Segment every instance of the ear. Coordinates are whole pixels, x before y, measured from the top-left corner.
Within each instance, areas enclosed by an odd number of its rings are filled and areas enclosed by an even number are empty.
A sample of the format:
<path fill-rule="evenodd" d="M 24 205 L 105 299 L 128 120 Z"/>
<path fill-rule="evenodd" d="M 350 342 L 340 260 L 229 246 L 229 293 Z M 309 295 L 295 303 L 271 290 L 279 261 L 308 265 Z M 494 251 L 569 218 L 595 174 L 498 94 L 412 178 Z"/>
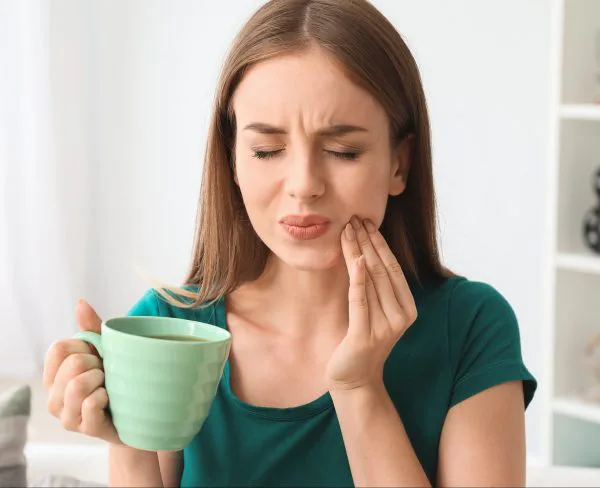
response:
<path fill-rule="evenodd" d="M 392 159 L 390 171 L 390 176 L 389 195 L 396 196 L 404 192 L 406 185 L 411 163 L 414 134 L 408 134 L 396 147 L 392 153 Z"/>

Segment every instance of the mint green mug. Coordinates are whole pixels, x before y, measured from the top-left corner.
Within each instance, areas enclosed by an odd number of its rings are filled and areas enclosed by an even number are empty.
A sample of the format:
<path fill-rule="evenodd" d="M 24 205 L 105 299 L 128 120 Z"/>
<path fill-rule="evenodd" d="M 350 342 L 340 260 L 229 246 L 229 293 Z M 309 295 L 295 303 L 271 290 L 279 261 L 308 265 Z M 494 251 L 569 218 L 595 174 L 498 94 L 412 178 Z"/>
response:
<path fill-rule="evenodd" d="M 106 388 L 112 420 L 122 442 L 134 448 L 151 451 L 171 451 L 183 449 L 190 443 L 200 430 L 207 416 L 218 387 L 231 346 L 231 336 L 228 331 L 212 325 L 188 320 L 166 317 L 144 317 L 132 316 L 112 318 L 102 323 L 101 334 L 88 331 L 78 333 L 74 337 L 92 344 L 97 350 L 103 361 Z"/>

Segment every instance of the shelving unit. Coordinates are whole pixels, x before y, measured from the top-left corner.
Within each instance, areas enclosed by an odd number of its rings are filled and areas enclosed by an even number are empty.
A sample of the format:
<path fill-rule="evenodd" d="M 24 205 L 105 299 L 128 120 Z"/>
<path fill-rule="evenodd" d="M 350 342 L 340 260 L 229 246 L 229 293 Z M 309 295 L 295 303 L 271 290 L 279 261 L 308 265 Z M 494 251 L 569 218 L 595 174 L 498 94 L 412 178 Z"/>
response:
<path fill-rule="evenodd" d="M 600 402 L 585 400 L 585 393 L 597 382 L 584 359 L 586 344 L 600 333 L 600 254 L 595 253 L 586 246 L 583 235 L 583 218 L 588 210 L 599 204 L 593 188 L 593 175 L 600 167 L 600 40 L 600 0 L 554 0 L 553 33 L 553 71 L 551 93 L 550 172 L 547 227 L 550 237 L 546 251 L 547 302 L 546 315 L 547 334 L 541 344 L 545 352 L 547 377 L 543 379 L 545 423 L 542 455 L 544 464 L 573 466 L 600 467 Z"/>
<path fill-rule="evenodd" d="M 556 397 L 553 403 L 553 409 L 554 413 L 594 423 L 600 425 L 600 407 L 592 403 L 587 403 L 576 397 Z"/>

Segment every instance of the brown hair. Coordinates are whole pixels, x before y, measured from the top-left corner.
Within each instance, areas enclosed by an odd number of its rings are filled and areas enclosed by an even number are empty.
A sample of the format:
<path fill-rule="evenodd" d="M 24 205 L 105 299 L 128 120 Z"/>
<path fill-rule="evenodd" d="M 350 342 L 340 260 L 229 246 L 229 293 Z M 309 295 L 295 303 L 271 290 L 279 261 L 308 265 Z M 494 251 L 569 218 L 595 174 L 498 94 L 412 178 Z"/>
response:
<path fill-rule="evenodd" d="M 435 198 L 432 171 L 430 128 L 425 98 L 417 65 L 408 47 L 390 22 L 366 0 L 271 0 L 259 9 L 249 20 L 236 37 L 226 60 L 217 86 L 214 109 L 208 135 L 191 266 L 183 288 L 162 287 L 190 300 L 181 301 L 162 290 L 156 290 L 171 302 L 181 306 L 192 307 L 210 303 L 231 292 L 244 282 L 258 278 L 264 270 L 269 250 L 252 228 L 233 174 L 236 121 L 231 102 L 234 92 L 246 72 L 256 63 L 276 56 L 300 51 L 316 45 L 324 49 L 337 60 L 352 80 L 371 93 L 385 109 L 389 118 L 392 141 L 397 143 L 409 134 L 413 134 L 411 167 L 406 189 L 402 194 L 389 198 L 381 231 L 398 260 L 408 280 L 417 283 L 451 275 L 441 264 L 437 244 Z M 197 286 L 198 290 L 189 289 L 189 285 Z"/>

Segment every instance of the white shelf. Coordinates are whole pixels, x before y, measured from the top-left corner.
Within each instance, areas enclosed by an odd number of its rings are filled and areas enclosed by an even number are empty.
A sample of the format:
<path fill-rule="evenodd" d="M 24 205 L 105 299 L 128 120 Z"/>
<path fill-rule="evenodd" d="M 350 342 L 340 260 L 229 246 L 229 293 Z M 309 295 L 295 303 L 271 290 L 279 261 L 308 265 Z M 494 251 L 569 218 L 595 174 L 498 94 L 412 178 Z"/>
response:
<path fill-rule="evenodd" d="M 600 104 L 563 104 L 560 108 L 560 115 L 563 119 L 580 120 L 600 121 Z"/>
<path fill-rule="evenodd" d="M 596 404 L 591 402 L 587 402 L 576 397 L 560 397 L 554 399 L 552 406 L 554 413 L 565 415 L 576 419 L 583 420 L 597 424 L 600 424 L 600 404 Z"/>
<path fill-rule="evenodd" d="M 556 266 L 561 269 L 591 274 L 600 274 L 600 255 L 596 256 L 571 253 L 559 253 L 556 257 Z"/>

